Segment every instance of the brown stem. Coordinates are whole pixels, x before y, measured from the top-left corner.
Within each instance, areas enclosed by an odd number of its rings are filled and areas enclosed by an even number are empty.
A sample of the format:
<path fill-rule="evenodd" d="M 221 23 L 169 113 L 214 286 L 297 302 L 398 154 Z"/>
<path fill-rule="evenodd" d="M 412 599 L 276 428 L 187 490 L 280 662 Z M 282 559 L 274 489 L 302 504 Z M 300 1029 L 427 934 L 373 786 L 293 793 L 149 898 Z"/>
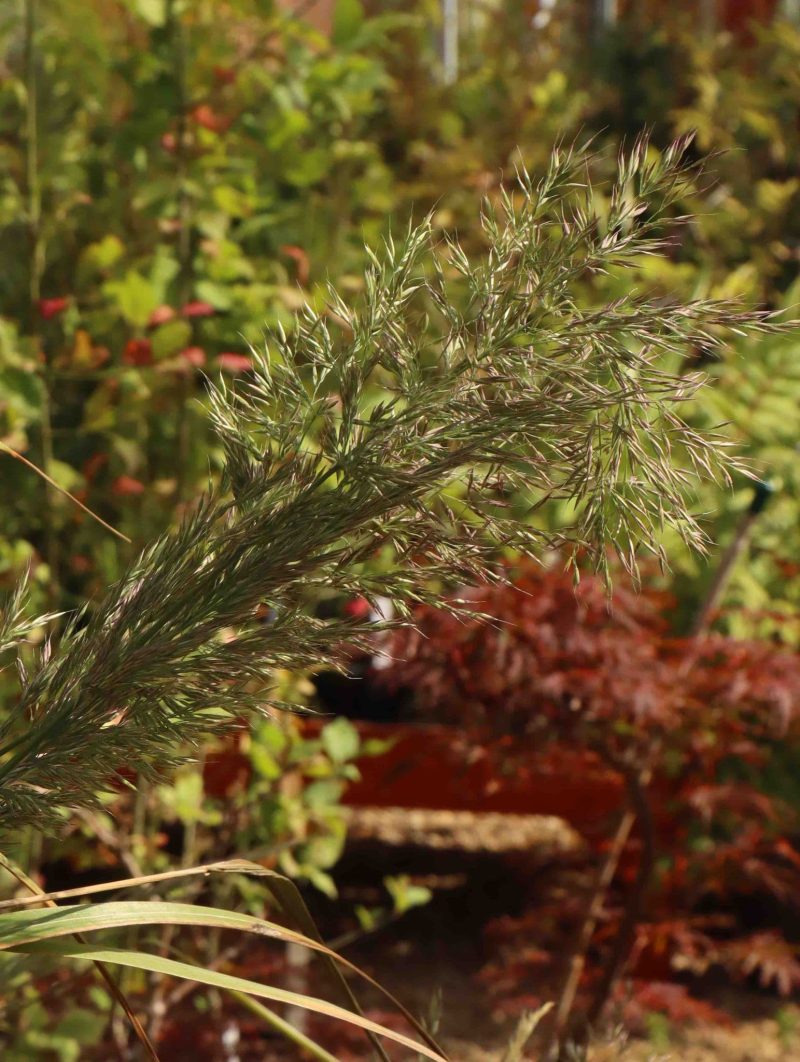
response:
<path fill-rule="evenodd" d="M 708 590 L 693 620 L 689 636 L 693 638 L 705 632 L 729 582 L 737 561 L 747 545 L 759 513 L 748 512 L 744 515 L 735 531 L 734 537 L 724 553 Z"/>
<path fill-rule="evenodd" d="M 770 482 L 762 480 L 754 483 L 754 493 L 747 511 L 741 517 L 731 542 L 723 554 L 709 587 L 695 614 L 689 634 L 691 638 L 696 638 L 706 632 L 717 608 L 723 598 L 740 556 L 747 546 L 758 518 L 768 503 L 774 489 Z M 690 657 L 686 667 L 692 666 Z"/>
<path fill-rule="evenodd" d="M 131 877 L 137 878 L 142 876 L 142 868 L 131 850 L 124 833 L 116 831 L 106 826 L 95 812 L 87 809 L 77 808 L 71 812 L 77 819 L 85 823 L 91 834 L 110 850 L 114 852 Z"/>
<path fill-rule="evenodd" d="M 59 486 L 47 473 L 6 443 L 0 440 L 0 450 L 19 461 L 42 478 L 49 487 L 61 493 L 92 518 L 117 537 L 128 543 L 132 540 L 106 522 L 101 517 L 63 487 Z"/>
<path fill-rule="evenodd" d="M 626 770 L 625 779 L 630 808 L 636 819 L 641 839 L 642 848 L 635 882 L 626 901 L 624 915 L 616 937 L 611 955 L 605 966 L 584 1022 L 583 1036 L 597 1023 L 619 978 L 622 974 L 629 959 L 635 941 L 636 931 L 642 916 L 645 897 L 652 879 L 656 857 L 655 835 L 652 812 L 647 793 L 647 772 Z"/>
<path fill-rule="evenodd" d="M 542 1057 L 549 1058 L 558 1052 L 572 1012 L 577 992 L 586 964 L 588 950 L 603 909 L 607 893 L 618 867 L 624 849 L 636 820 L 635 814 L 629 809 L 625 809 L 620 816 L 611 845 L 598 872 L 590 893 L 585 913 L 569 955 L 563 983 L 558 993 L 553 1025 L 548 1039 L 545 1044 Z"/>

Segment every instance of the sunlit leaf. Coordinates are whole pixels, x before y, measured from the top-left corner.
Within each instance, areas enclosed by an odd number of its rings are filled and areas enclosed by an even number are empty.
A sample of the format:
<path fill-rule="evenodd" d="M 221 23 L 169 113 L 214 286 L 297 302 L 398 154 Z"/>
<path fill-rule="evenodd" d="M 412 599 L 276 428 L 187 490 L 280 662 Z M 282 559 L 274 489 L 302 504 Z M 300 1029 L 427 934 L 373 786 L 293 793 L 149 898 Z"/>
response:
<path fill-rule="evenodd" d="M 426 1045 L 334 1004 L 297 993 L 260 984 L 256 982 L 170 959 L 122 949 L 97 948 L 87 945 L 47 942 L 38 944 L 17 946 L 14 950 L 34 955 L 87 960 L 132 968 L 193 981 L 228 991 L 239 992 L 297 1007 L 351 1024 L 373 1034 L 393 1041 L 435 1062 L 446 1062 L 446 1058 Z"/>

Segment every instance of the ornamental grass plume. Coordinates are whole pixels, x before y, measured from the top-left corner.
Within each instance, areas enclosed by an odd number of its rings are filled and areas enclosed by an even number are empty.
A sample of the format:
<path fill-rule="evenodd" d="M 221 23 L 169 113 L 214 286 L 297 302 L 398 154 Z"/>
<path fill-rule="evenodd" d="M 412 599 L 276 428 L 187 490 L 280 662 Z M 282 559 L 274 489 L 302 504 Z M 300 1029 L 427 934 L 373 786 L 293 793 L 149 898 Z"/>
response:
<path fill-rule="evenodd" d="M 683 160 L 686 142 L 677 142 L 653 161 L 644 138 L 619 160 L 617 178 L 605 199 L 590 186 L 585 151 L 558 148 L 539 182 L 522 172 L 515 187 L 482 210 L 485 255 L 473 263 L 455 239 L 436 244 L 430 219 L 372 256 L 357 307 L 332 290 L 325 312 L 302 311 L 290 336 L 273 336 L 264 354 L 253 353 L 253 372 L 232 388 L 212 388 L 212 417 L 226 457 L 223 480 L 178 527 L 147 547 L 120 582 L 70 620 L 54 650 L 48 642 L 29 672 L 20 667 L 20 698 L 0 730 L 0 821 L 7 832 L 27 823 L 51 829 L 61 806 L 90 805 L 120 772 L 156 776 L 186 758 L 188 745 L 247 708 L 267 707 L 269 694 L 256 694 L 276 668 L 303 669 L 338 662 L 336 645 L 367 637 L 366 622 L 316 619 L 310 607 L 321 592 L 392 597 L 402 623 L 414 603 L 441 601 L 443 588 L 475 579 L 500 578 L 497 556 L 507 550 L 536 554 L 548 540 L 531 518 L 548 499 L 574 502 L 575 521 L 557 536 L 575 549 L 589 550 L 602 568 L 611 549 L 633 570 L 639 548 L 660 552 L 662 532 L 669 526 L 692 546 L 702 546 L 702 533 L 688 506 L 686 488 L 696 476 L 726 474 L 716 440 L 695 433 L 680 416 L 679 404 L 694 394 L 699 379 L 669 374 L 664 361 L 693 347 L 719 345 L 730 331 L 777 328 L 770 318 L 715 301 L 668 303 L 636 292 L 592 310 L 580 306 L 576 289 L 592 275 L 628 267 L 641 255 L 663 253 L 675 206 L 691 174 Z M 19 598 L 5 613 L 0 645 L 11 653 L 27 636 Z M 267 605 L 272 621 L 258 620 Z"/>

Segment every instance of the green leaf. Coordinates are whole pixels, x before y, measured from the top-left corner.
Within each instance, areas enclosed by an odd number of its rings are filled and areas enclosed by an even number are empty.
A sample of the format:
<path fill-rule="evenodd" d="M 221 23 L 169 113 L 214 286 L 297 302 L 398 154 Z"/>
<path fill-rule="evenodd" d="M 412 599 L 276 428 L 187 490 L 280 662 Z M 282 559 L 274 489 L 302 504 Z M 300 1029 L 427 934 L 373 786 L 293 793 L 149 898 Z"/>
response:
<path fill-rule="evenodd" d="M 192 981 L 227 991 L 239 992 L 297 1007 L 342 1021 L 393 1041 L 436 1062 L 447 1062 L 446 1058 L 425 1045 L 366 1018 L 323 1000 L 200 967 L 159 956 L 124 949 L 102 948 L 68 942 L 47 942 L 31 945 L 19 945 L 14 950 L 27 954 L 92 961 L 121 966 Z"/>
<path fill-rule="evenodd" d="M 302 846 L 302 860 L 304 868 L 310 865 L 319 869 L 328 869 L 334 866 L 342 854 L 345 838 L 345 831 L 343 827 L 337 832 L 314 835 Z"/>
<path fill-rule="evenodd" d="M 393 748 L 397 739 L 390 738 L 386 739 L 378 738 L 369 738 L 363 744 L 360 751 L 360 755 L 366 757 L 375 757 L 383 755 Z"/>
<path fill-rule="evenodd" d="M 166 0 L 128 0 L 128 5 L 131 10 L 151 26 L 158 27 L 165 25 L 167 14 L 167 7 Z"/>
<path fill-rule="evenodd" d="M 326 725 L 321 734 L 322 747 L 327 754 L 335 763 L 341 764 L 353 759 L 358 755 L 360 744 L 360 736 L 354 725 L 347 718 L 341 717 Z"/>
<path fill-rule="evenodd" d="M 173 812 L 180 822 L 187 826 L 199 823 L 213 826 L 218 825 L 221 820 L 220 812 L 209 807 L 204 799 L 203 779 L 200 770 L 192 770 L 178 775 L 171 785 L 159 787 L 159 795 L 164 805 Z"/>
<path fill-rule="evenodd" d="M 315 950 L 330 951 L 316 940 L 308 940 L 301 934 L 274 923 L 248 915 L 223 909 L 165 901 L 112 901 L 97 904 L 6 912 L 0 915 L 0 950 L 14 949 L 21 945 L 68 935 L 133 926 L 156 925 L 197 925 L 251 932 L 281 940 L 304 944 Z"/>
<path fill-rule="evenodd" d="M 271 781 L 277 780 L 283 772 L 279 763 L 267 748 L 260 744 L 253 743 L 250 750 L 250 756 L 251 762 L 254 768 L 259 775 Z"/>
<path fill-rule="evenodd" d="M 338 804 L 341 798 L 344 788 L 343 782 L 333 779 L 326 779 L 316 781 L 308 785 L 303 793 L 303 797 L 307 806 L 312 809 L 319 810 Z"/>
<path fill-rule="evenodd" d="M 382 912 L 380 908 L 372 909 L 362 905 L 357 905 L 355 909 L 355 914 L 361 929 L 367 932 L 374 930 L 380 923 L 380 917 Z"/>
<path fill-rule="evenodd" d="M 209 303 L 216 309 L 222 311 L 230 309 L 233 301 L 232 295 L 229 288 L 212 281 L 204 280 L 198 282 L 195 289 L 198 298 Z"/>
<path fill-rule="evenodd" d="M 0 393 L 4 404 L 12 408 L 20 417 L 29 422 L 40 419 L 43 393 L 41 380 L 37 374 L 27 369 L 12 367 L 7 367 L 0 370 Z"/>
<path fill-rule="evenodd" d="M 47 470 L 49 475 L 58 486 L 67 491 L 73 491 L 79 487 L 84 482 L 79 472 L 70 465 L 65 462 L 58 460 L 52 460 L 48 465 Z"/>
<path fill-rule="evenodd" d="M 119 237 L 110 234 L 86 247 L 81 257 L 81 264 L 86 268 L 102 272 L 111 268 L 122 256 L 124 252 L 124 245 Z"/>
<path fill-rule="evenodd" d="M 79 1044 L 86 1045 L 93 1044 L 99 1041 L 107 1021 L 106 1016 L 84 1008 L 73 1007 L 59 1022 L 56 1031 L 61 1036 L 74 1038 Z"/>
<path fill-rule="evenodd" d="M 191 326 L 187 321 L 179 320 L 172 320 L 158 328 L 153 335 L 152 344 L 153 354 L 156 360 L 166 359 L 184 349 L 189 343 L 191 336 Z"/>
<path fill-rule="evenodd" d="M 332 41 L 337 45 L 345 45 L 352 42 L 363 26 L 365 18 L 364 8 L 360 0 L 337 0 L 333 18 Z"/>
<path fill-rule="evenodd" d="M 172 252 L 162 245 L 158 247 L 149 270 L 149 280 L 155 292 L 159 303 L 166 301 L 167 287 L 177 276 L 180 271 L 180 264 Z"/>
<path fill-rule="evenodd" d="M 151 313 L 159 304 L 158 294 L 153 284 L 138 272 L 130 270 L 121 281 L 110 281 L 104 285 L 104 291 L 115 303 L 120 314 L 135 327 L 144 327 Z"/>
<path fill-rule="evenodd" d="M 307 148 L 295 156 L 290 164 L 285 167 L 284 176 L 289 183 L 301 188 L 307 187 L 321 180 L 328 172 L 330 168 L 330 155 L 324 148 Z"/>
<path fill-rule="evenodd" d="M 260 722 L 255 728 L 252 738 L 253 745 L 262 745 L 275 755 L 278 755 L 285 750 L 288 743 L 287 733 L 280 725 L 271 721 Z"/>
<path fill-rule="evenodd" d="M 212 191 L 212 198 L 216 206 L 228 217 L 235 218 L 246 216 L 252 211 L 253 197 L 244 193 L 241 189 L 226 185 L 218 185 Z"/>
<path fill-rule="evenodd" d="M 332 877 L 320 868 L 315 866 L 307 866 L 303 865 L 302 870 L 309 882 L 322 893 L 330 899 L 336 899 L 338 895 L 338 891 L 335 883 Z"/>
<path fill-rule="evenodd" d="M 425 887 L 412 884 L 406 875 L 384 878 L 384 884 L 393 901 L 394 909 L 396 914 L 402 914 L 415 907 L 427 905 L 433 896 L 431 890 Z"/>

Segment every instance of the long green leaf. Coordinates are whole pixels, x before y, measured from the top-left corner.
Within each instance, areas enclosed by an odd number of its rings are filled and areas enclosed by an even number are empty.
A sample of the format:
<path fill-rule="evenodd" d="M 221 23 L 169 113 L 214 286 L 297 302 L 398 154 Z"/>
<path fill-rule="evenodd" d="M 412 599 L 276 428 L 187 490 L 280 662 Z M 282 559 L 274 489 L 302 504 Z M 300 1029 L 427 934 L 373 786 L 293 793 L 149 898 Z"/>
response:
<path fill-rule="evenodd" d="M 396 997 L 354 964 L 327 948 L 296 884 L 287 877 L 251 861 L 240 859 L 232 859 L 219 862 L 83 887 L 44 894 L 36 897 L 22 897 L 0 902 L 0 910 L 30 906 L 48 901 L 83 898 L 100 893 L 172 881 L 185 877 L 218 873 L 239 873 L 262 877 L 277 903 L 307 939 L 295 938 L 300 943 L 305 943 L 320 953 L 339 992 L 343 1001 L 360 1013 L 360 1007 L 339 966 L 346 966 L 380 991 L 434 1051 L 445 1054 L 436 1041 L 418 1020 Z M 229 927 L 250 931 L 248 927 L 240 925 Z M 0 928 L 3 924 L 4 914 L 0 914 Z M 384 1055 L 380 1045 L 374 1044 L 380 1053 Z M 0 948 L 3 935 L 0 931 Z"/>
<path fill-rule="evenodd" d="M 193 925 L 249 932 L 287 942 L 302 944 L 314 950 L 330 952 L 326 946 L 295 931 L 271 922 L 238 912 L 205 906 L 164 901 L 114 901 L 106 903 L 9 912 L 0 915 L 0 950 L 72 934 L 134 926 L 155 925 Z"/>
<path fill-rule="evenodd" d="M 149 925 L 193 925 L 248 932 L 289 943 L 299 944 L 319 953 L 335 967 L 339 977 L 343 979 L 337 964 L 343 965 L 385 995 L 417 1029 L 415 1019 L 372 977 L 349 960 L 337 954 L 324 943 L 313 925 L 310 914 L 306 913 L 314 932 L 313 938 L 273 922 L 226 909 L 166 901 L 115 901 L 106 903 L 0 913 L 0 950 L 13 950 L 21 946 L 51 940 L 73 934 Z"/>
<path fill-rule="evenodd" d="M 304 1009 L 351 1024 L 364 1030 L 393 1041 L 435 1062 L 448 1062 L 444 1057 L 430 1048 L 365 1017 L 351 1012 L 335 1004 L 313 997 L 270 986 L 261 985 L 257 982 L 158 956 L 121 949 L 97 948 L 68 941 L 46 941 L 33 944 L 18 945 L 9 950 L 55 958 L 94 961 L 123 966 L 197 982 L 226 991 L 239 992 Z"/>

